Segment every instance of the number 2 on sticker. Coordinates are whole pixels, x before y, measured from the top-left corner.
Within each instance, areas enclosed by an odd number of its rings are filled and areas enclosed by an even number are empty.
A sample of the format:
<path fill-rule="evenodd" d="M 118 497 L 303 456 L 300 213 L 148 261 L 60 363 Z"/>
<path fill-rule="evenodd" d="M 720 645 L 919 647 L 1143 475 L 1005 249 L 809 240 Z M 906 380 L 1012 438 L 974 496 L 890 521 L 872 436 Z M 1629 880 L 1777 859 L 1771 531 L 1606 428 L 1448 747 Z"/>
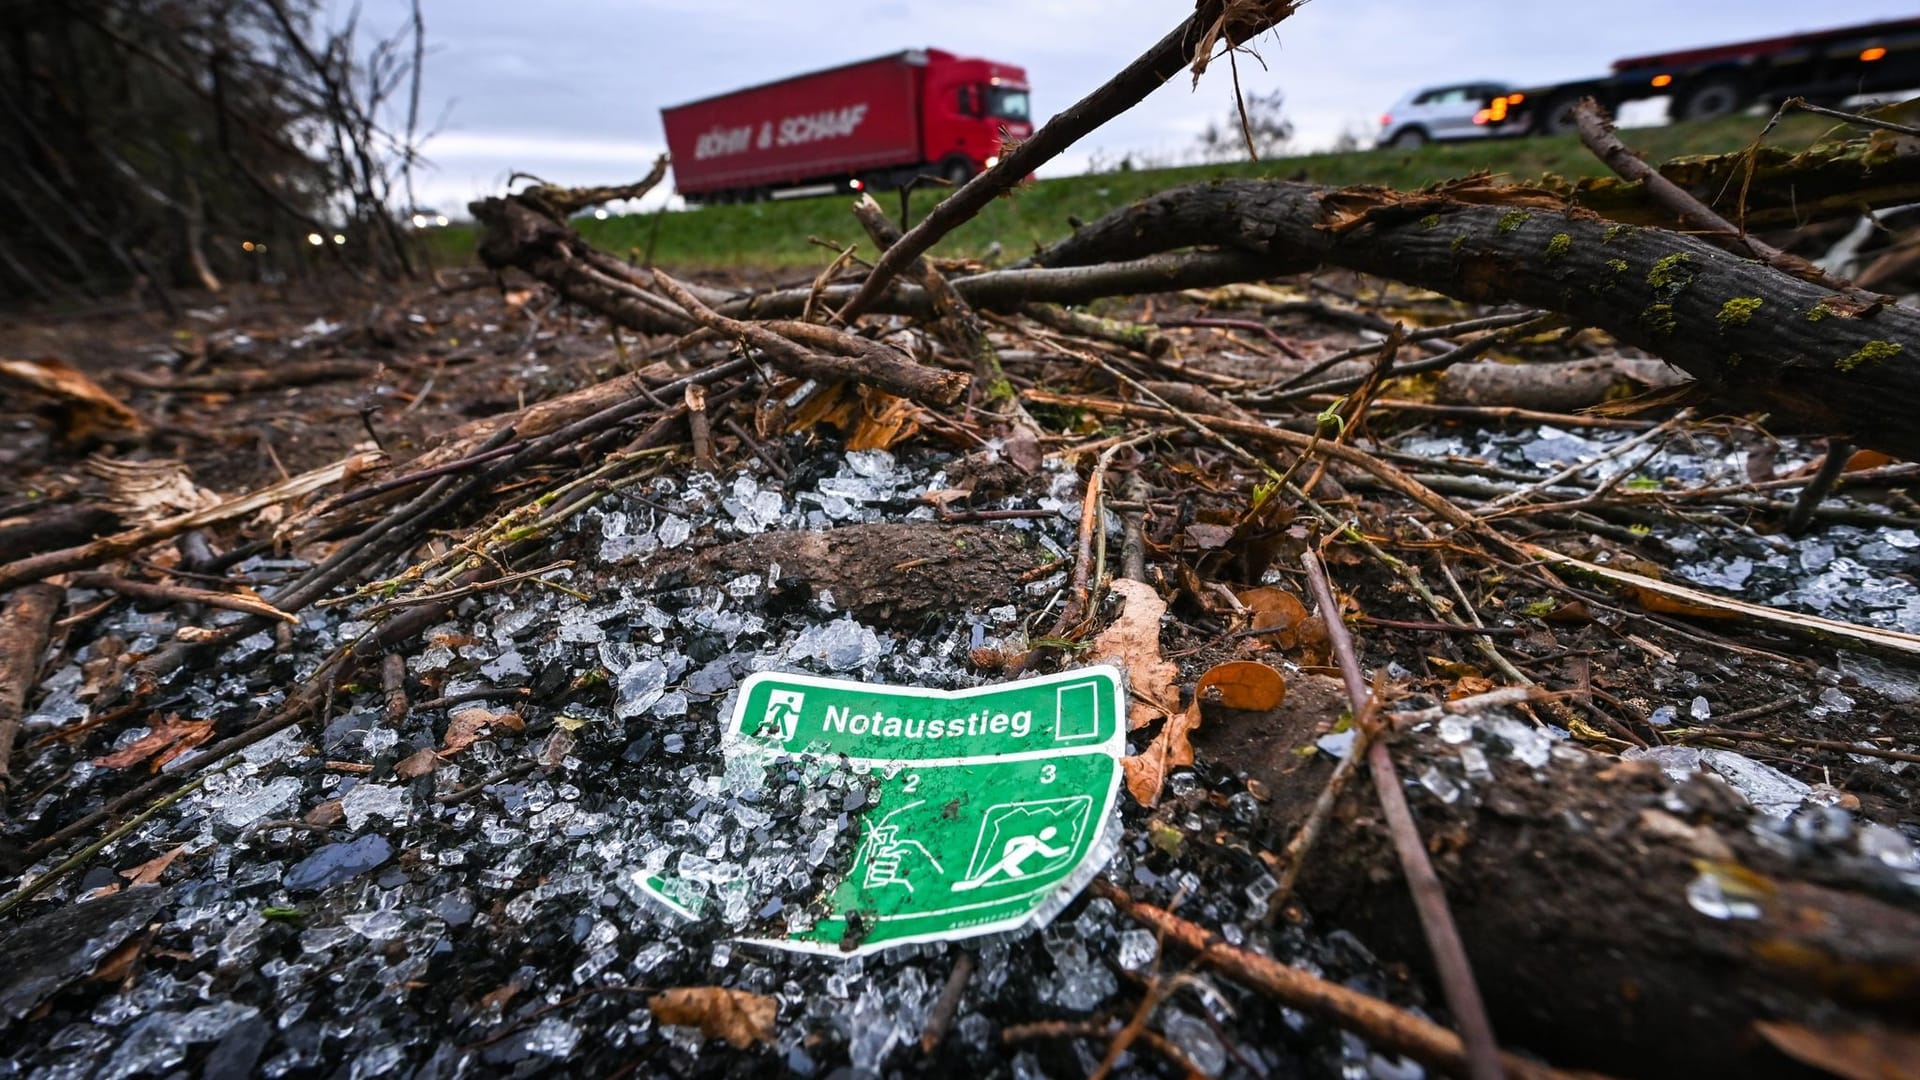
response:
<path fill-rule="evenodd" d="M 1042 767 L 1041 771 L 1040 782 L 1044 784 L 1049 784 L 1055 782 L 1057 770 L 1055 764 L 1047 764 Z"/>
<path fill-rule="evenodd" d="M 916 773 L 909 773 L 904 778 L 902 788 L 904 793 L 912 793 L 916 791 L 921 779 L 920 775 Z"/>

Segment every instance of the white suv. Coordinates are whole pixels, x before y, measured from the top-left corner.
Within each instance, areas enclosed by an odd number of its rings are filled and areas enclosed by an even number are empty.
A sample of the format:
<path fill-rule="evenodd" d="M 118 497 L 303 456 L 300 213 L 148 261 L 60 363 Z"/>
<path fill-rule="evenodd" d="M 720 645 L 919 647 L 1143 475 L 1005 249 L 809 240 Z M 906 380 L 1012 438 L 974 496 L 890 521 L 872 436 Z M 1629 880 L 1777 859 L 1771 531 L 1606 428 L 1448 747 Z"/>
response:
<path fill-rule="evenodd" d="M 1509 87 L 1495 82 L 1481 81 L 1428 88 L 1405 95 L 1382 116 L 1377 146 L 1410 149 L 1435 141 L 1484 137 L 1495 133 L 1497 129 L 1480 117 L 1493 99 L 1508 95 Z"/>

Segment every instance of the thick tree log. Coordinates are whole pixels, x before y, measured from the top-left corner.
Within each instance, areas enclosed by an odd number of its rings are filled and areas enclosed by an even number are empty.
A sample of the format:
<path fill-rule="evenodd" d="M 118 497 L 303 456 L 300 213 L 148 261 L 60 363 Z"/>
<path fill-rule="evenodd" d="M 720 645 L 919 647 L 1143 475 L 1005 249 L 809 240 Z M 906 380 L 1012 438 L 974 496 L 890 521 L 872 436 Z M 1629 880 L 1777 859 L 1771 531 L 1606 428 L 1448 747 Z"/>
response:
<path fill-rule="evenodd" d="M 1719 780 L 1698 776 L 1676 787 L 1656 765 L 1561 751 L 1536 769 L 1511 756 L 1511 744 L 1482 727 L 1474 737 L 1492 772 L 1475 778 L 1463 770 L 1461 748 L 1425 734 L 1397 738 L 1391 749 L 1400 773 L 1457 793 L 1450 803 L 1410 782 L 1409 795 L 1502 1042 L 1539 1053 L 1556 1064 L 1631 1076 L 1803 1075 L 1752 1033 L 1755 1022 L 1912 1025 L 1920 1014 L 1920 906 L 1892 868 L 1857 853 L 1854 838 L 1783 841 Z M 1322 922 L 1350 929 L 1380 955 L 1426 963 L 1421 932 L 1372 794 L 1350 784 L 1305 863 L 1297 894 Z M 1333 765 L 1299 756 L 1338 699 L 1330 680 L 1313 679 L 1292 688 L 1278 715 L 1212 715 L 1194 739 L 1201 756 L 1232 761 L 1275 792 L 1266 845 L 1279 851 L 1306 818 Z"/>
<path fill-rule="evenodd" d="M 1388 277 L 1475 302 L 1516 301 L 1565 313 L 1682 367 L 1723 407 L 1768 413 L 1781 428 L 1845 435 L 1861 444 L 1909 459 L 1920 455 L 1920 347 L 1920 311 L 1890 303 L 1863 309 L 1819 287 L 1673 232 L 1606 222 L 1584 211 L 1566 209 L 1545 192 L 1477 187 L 1407 195 L 1372 188 L 1330 189 L 1284 182 L 1219 181 L 1174 189 L 1110 214 L 1043 252 L 1035 261 L 1054 268 L 1133 259 L 1199 243 L 1262 254 L 1291 269 L 1305 259 Z"/>

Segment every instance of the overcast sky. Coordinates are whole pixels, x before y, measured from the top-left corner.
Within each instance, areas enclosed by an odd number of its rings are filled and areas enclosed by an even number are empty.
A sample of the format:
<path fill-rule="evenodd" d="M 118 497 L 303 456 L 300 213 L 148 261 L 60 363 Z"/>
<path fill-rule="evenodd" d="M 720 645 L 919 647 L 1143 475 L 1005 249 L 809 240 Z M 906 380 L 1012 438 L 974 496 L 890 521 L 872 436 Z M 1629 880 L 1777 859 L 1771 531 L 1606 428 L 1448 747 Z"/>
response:
<path fill-rule="evenodd" d="M 910 48 L 931 46 L 1026 67 L 1036 120 L 1052 115 L 1090 91 L 1176 24 L 1190 7 L 1175 0 L 954 0 L 942 3 L 902 0 L 559 0 L 423 0 L 429 40 L 423 114 L 443 121 L 425 151 L 435 165 L 418 183 L 422 202 L 458 215 L 475 195 L 498 190 L 516 168 L 562 184 L 610 183 L 638 177 L 663 148 L 659 108 L 782 76 Z M 1478 77 L 1534 84 L 1603 73 L 1616 57 L 1915 14 L 1911 6 L 1885 0 L 1810 5 L 1794 0 L 1617 0 L 1604 4 L 1499 0 L 1312 0 L 1256 45 L 1265 64 L 1241 63 L 1242 84 L 1250 91 L 1283 90 L 1300 149 L 1324 147 L 1346 130 L 1371 137 L 1382 109 L 1414 85 Z M 1175 156 L 1190 147 L 1198 130 L 1233 107 L 1224 64 L 1193 89 L 1182 77 L 1090 137 L 1041 175 L 1082 171 L 1091 156 Z M 372 31 L 399 25 L 406 0 L 362 0 L 363 26 Z"/>

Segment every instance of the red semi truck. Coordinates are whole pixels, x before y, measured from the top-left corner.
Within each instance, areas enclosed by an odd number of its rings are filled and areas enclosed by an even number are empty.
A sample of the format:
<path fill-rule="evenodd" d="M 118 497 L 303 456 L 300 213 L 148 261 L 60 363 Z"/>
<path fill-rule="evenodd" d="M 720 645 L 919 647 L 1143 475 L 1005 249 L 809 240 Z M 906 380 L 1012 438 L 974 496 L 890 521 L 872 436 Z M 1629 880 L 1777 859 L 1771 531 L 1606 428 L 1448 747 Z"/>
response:
<path fill-rule="evenodd" d="M 931 174 L 959 183 L 997 162 L 1004 143 L 1031 135 L 1029 88 L 1023 68 L 931 49 L 903 52 L 793 77 L 664 109 L 662 115 L 678 191 L 690 204 L 751 201 L 805 189 L 842 191 L 899 187 L 918 175 Z"/>
<path fill-rule="evenodd" d="M 1908 18 L 1621 59 L 1612 63 L 1610 76 L 1535 87 L 1520 87 L 1503 96 L 1491 97 L 1474 120 L 1502 133 L 1556 133 L 1573 130 L 1569 111 L 1584 96 L 1592 95 L 1611 110 L 1631 100 L 1670 96 L 1669 115 L 1676 120 L 1702 120 L 1729 114 L 1757 103 L 1773 104 L 1794 96 L 1835 104 L 1851 95 L 1920 88 L 1920 18 Z"/>

